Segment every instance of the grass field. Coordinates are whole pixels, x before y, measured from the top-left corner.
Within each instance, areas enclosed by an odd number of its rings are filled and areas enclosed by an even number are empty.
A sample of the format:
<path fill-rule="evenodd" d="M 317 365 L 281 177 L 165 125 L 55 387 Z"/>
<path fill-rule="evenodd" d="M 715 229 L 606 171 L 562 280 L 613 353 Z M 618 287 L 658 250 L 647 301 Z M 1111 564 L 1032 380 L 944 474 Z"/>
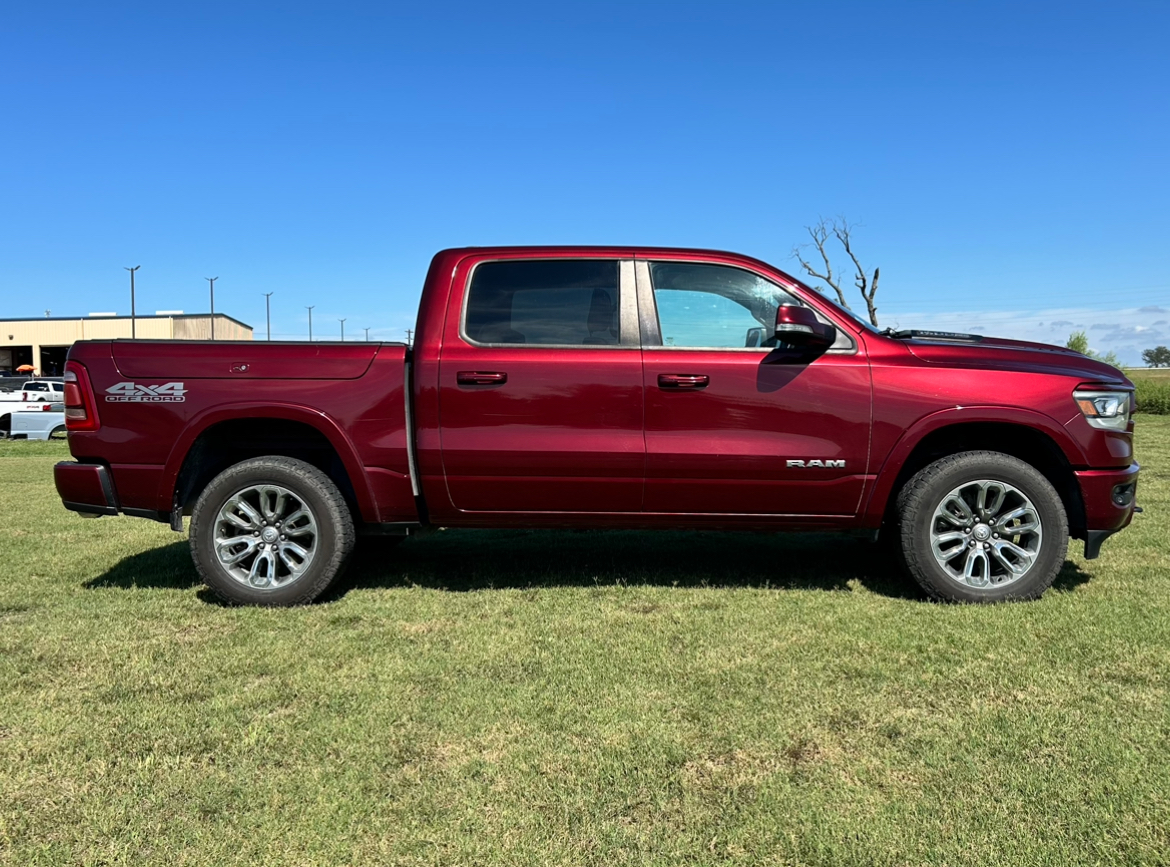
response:
<path fill-rule="evenodd" d="M 221 608 L 197 585 L 184 540 L 161 525 L 125 518 L 84 521 L 62 510 L 52 490 L 51 465 L 66 453 L 58 443 L 0 443 L 0 864 L 271 864 L 647 864 L 974 865 L 1163 864 L 1170 858 L 1170 417 L 1138 417 L 1141 515 L 1091 563 L 1071 554 L 1053 590 L 1037 603 L 972 608 L 926 603 L 865 542 L 830 538 L 721 534 L 441 532 L 389 548 L 363 545 L 349 589 L 327 604 L 292 610 Z"/>

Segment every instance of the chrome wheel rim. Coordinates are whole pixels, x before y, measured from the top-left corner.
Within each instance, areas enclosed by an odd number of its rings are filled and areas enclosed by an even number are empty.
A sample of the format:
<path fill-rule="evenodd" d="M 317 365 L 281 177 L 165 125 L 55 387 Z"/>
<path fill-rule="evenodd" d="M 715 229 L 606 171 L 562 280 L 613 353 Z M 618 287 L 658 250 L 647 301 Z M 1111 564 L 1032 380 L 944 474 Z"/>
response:
<path fill-rule="evenodd" d="M 1001 587 L 1018 581 L 1026 575 L 1034 565 L 1040 552 L 1043 538 L 1043 528 L 1038 512 L 1028 497 L 1016 487 L 998 480 L 983 479 L 964 483 L 944 496 L 934 512 L 930 532 L 932 551 L 936 561 L 952 580 L 973 588 Z"/>
<path fill-rule="evenodd" d="M 315 515 L 304 499 L 291 490 L 278 485 L 262 484 L 241 489 L 230 496 L 218 512 L 214 534 L 214 547 L 218 563 L 232 579 L 253 590 L 276 590 L 295 582 L 309 568 L 317 552 L 319 537 Z"/>

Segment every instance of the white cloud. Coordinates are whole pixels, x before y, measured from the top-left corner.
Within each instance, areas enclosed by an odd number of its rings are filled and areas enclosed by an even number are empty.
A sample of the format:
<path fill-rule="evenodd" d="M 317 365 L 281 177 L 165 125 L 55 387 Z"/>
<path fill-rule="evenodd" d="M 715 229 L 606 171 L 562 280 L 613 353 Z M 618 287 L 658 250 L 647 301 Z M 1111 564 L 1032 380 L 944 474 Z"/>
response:
<path fill-rule="evenodd" d="M 1064 345 L 1072 331 L 1086 331 L 1089 335 L 1091 349 L 1101 353 L 1113 351 L 1124 364 L 1141 366 L 1141 351 L 1155 346 L 1170 344 L 1170 323 L 1165 318 L 1150 322 L 1153 313 L 1163 312 L 1163 308 L 1147 307 L 1111 310 L 1094 310 L 1082 308 L 1050 308 L 1026 311 L 967 311 L 924 313 L 919 312 L 885 313 L 882 319 L 882 326 L 966 332 L 1059 345 Z"/>

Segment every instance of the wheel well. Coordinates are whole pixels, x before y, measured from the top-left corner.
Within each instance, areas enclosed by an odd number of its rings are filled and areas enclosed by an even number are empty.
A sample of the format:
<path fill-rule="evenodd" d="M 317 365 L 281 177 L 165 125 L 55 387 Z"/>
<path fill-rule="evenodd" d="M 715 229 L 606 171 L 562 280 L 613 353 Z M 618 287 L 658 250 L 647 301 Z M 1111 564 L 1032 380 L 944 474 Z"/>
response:
<path fill-rule="evenodd" d="M 337 451 L 325 435 L 310 425 L 300 422 L 276 418 L 247 418 L 226 421 L 213 425 L 199 435 L 187 453 L 177 479 L 175 492 L 184 514 L 190 514 L 199 495 L 212 479 L 232 465 L 254 457 L 277 455 L 299 459 L 320 469 L 335 483 L 355 516 L 360 515 L 353 486 Z"/>
<path fill-rule="evenodd" d="M 930 433 L 917 444 L 899 471 L 886 506 L 887 519 L 892 515 L 900 490 L 917 472 L 936 460 L 949 455 L 972 450 L 989 450 L 1011 455 L 1031 465 L 1045 476 L 1060 496 L 1068 516 L 1070 535 L 1076 538 L 1084 538 L 1086 522 L 1083 503 L 1074 472 L 1060 447 L 1045 433 L 1026 426 L 1007 423 L 981 423 L 973 422 L 948 426 Z"/>

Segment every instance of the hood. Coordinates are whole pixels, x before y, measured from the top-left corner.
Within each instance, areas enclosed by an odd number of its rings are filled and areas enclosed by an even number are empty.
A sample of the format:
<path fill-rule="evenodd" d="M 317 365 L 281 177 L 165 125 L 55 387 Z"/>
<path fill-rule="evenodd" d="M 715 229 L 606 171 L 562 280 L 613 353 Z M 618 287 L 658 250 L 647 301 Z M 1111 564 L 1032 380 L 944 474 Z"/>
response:
<path fill-rule="evenodd" d="M 1053 345 L 991 337 L 982 337 L 976 340 L 936 340 L 918 337 L 900 341 L 914 356 L 927 363 L 958 367 L 1021 371 L 1073 376 L 1088 381 L 1133 386 L 1123 373 L 1115 367 L 1092 359 L 1073 350 Z"/>

